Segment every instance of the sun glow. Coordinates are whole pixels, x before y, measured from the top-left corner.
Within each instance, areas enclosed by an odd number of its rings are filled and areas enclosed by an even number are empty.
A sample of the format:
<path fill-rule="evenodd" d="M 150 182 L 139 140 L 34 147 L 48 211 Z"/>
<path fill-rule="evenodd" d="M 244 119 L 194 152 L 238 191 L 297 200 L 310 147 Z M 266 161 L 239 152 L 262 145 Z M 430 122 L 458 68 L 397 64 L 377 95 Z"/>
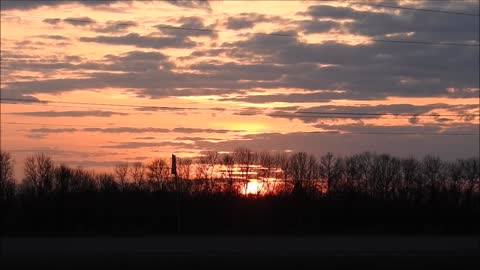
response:
<path fill-rule="evenodd" d="M 247 184 L 246 190 L 244 191 L 244 195 L 251 195 L 251 194 L 255 195 L 259 193 L 261 187 L 257 180 L 250 180 Z"/>

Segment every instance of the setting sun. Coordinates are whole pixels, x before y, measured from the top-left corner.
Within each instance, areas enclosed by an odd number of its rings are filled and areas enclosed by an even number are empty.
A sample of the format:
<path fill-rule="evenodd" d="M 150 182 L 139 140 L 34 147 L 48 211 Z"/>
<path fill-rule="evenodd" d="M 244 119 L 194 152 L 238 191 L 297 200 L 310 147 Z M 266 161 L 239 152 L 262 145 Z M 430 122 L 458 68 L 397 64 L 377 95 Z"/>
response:
<path fill-rule="evenodd" d="M 248 182 L 246 190 L 244 192 L 245 195 L 254 195 L 259 194 L 261 187 L 260 183 L 258 183 L 258 180 L 254 179 L 253 179 Z"/>

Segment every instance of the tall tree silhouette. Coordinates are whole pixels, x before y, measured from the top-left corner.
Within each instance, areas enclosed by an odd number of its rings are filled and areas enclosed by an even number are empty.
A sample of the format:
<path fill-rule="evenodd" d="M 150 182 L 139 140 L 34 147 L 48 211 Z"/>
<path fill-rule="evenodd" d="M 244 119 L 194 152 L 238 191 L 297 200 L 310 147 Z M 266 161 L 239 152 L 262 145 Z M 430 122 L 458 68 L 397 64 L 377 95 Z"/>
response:
<path fill-rule="evenodd" d="M 270 177 L 271 178 L 276 165 L 274 157 L 271 153 L 267 151 L 263 151 L 258 154 L 259 165 L 261 166 L 261 170 L 259 174 L 259 175 L 262 179 L 262 183 L 261 188 L 266 194 L 268 194 L 272 192 L 272 181 L 270 181 Z"/>
<path fill-rule="evenodd" d="M 143 185 L 145 180 L 146 170 L 145 165 L 141 162 L 136 162 L 132 164 L 133 165 L 129 168 L 130 172 L 130 175 L 134 183 L 135 183 L 140 186 L 142 186 Z"/>
<path fill-rule="evenodd" d="M 13 196 L 14 190 L 14 161 L 10 153 L 4 151 L 0 151 L 0 200 L 6 200 Z"/>
<path fill-rule="evenodd" d="M 342 163 L 341 159 L 335 157 L 332 153 L 328 152 L 320 158 L 319 165 L 319 169 L 321 177 L 327 182 L 327 189 L 329 194 L 333 193 L 337 182 L 341 178 L 342 168 Z"/>
<path fill-rule="evenodd" d="M 423 171 L 426 182 L 429 184 L 430 188 L 429 192 L 431 200 L 435 200 L 437 195 L 438 187 L 440 182 L 444 177 L 443 172 L 444 174 L 443 168 L 444 170 L 444 164 L 439 157 L 435 156 L 427 155 L 423 160 L 422 167 L 423 165 Z"/>
<path fill-rule="evenodd" d="M 53 191 L 54 177 L 54 164 L 52 159 L 46 155 L 42 153 L 36 153 L 35 155 L 27 157 L 24 164 L 24 180 L 23 182 L 26 187 L 34 192 L 38 196 L 43 196 L 49 192 Z"/>
<path fill-rule="evenodd" d="M 150 181 L 154 183 L 157 188 L 158 189 L 162 189 L 165 183 L 168 179 L 169 173 L 169 167 L 167 163 L 164 159 L 158 158 L 149 163 L 147 166 L 148 171 L 147 174 Z"/>
<path fill-rule="evenodd" d="M 288 154 L 285 152 L 280 152 L 276 154 L 275 155 L 274 159 L 275 161 L 277 169 L 278 167 L 281 171 L 281 178 L 283 181 L 283 193 L 286 194 L 288 193 L 288 179 L 290 176 L 290 169 L 289 171 L 290 166 L 289 162 L 290 162 Z"/>
<path fill-rule="evenodd" d="M 413 201 L 414 204 L 419 204 L 423 198 L 424 194 L 423 193 L 423 188 L 424 184 L 422 174 L 422 166 L 420 162 L 416 159 L 412 157 L 408 157 L 401 160 L 403 180 L 403 186 L 402 191 L 403 189 L 404 198 L 410 201 Z"/>
<path fill-rule="evenodd" d="M 116 165 L 115 164 L 114 171 L 115 175 L 120 184 L 120 186 L 123 190 L 126 186 L 126 183 L 128 179 L 129 165 L 128 163 L 124 162 L 125 163 L 120 163 Z"/>
<path fill-rule="evenodd" d="M 229 153 L 227 153 L 222 156 L 221 160 L 221 164 L 224 168 L 224 170 L 223 174 L 227 181 L 226 190 L 227 193 L 232 194 L 236 193 L 235 186 L 234 172 L 235 166 L 235 160 L 233 155 Z"/>

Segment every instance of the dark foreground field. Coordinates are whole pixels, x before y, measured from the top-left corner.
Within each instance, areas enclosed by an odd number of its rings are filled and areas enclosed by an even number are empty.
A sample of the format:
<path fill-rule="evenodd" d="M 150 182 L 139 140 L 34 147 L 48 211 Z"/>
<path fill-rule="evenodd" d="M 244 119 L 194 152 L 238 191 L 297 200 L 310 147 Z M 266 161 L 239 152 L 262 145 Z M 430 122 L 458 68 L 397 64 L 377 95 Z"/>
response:
<path fill-rule="evenodd" d="M 128 269 L 480 269 L 480 236 L 301 236 L 199 236 L 181 237 L 169 236 L 161 237 L 153 237 L 111 238 L 107 237 L 85 238 L 2 238 L 2 269 Z"/>

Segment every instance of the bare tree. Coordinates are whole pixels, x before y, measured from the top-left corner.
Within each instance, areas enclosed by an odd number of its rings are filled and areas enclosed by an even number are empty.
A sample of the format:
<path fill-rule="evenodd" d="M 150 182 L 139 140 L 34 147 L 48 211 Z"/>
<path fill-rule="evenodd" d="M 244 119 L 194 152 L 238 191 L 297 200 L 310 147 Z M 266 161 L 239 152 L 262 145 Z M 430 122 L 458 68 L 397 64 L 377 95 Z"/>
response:
<path fill-rule="evenodd" d="M 235 161 L 240 168 L 240 170 L 243 180 L 244 178 L 243 185 L 244 183 L 243 189 L 244 187 L 245 192 L 247 192 L 248 184 L 251 171 L 252 167 L 255 163 L 257 160 L 257 154 L 249 149 L 244 147 L 239 147 L 234 150 L 233 154 Z"/>
<path fill-rule="evenodd" d="M 318 182 L 320 175 L 319 170 L 319 166 L 317 160 L 313 155 L 309 154 L 307 158 L 307 167 L 306 176 L 307 182 L 306 182 L 308 190 L 311 196 L 315 195 L 319 189 Z"/>
<path fill-rule="evenodd" d="M 114 166 L 114 173 L 116 177 L 119 182 L 122 189 L 125 188 L 126 183 L 128 179 L 129 164 L 125 162 L 126 163 L 120 163 Z"/>
<path fill-rule="evenodd" d="M 347 187 L 351 193 L 357 189 L 359 180 L 361 179 L 359 165 L 358 156 L 350 156 L 352 157 L 348 157 L 344 158 L 344 168 L 343 172 L 345 179 Z"/>
<path fill-rule="evenodd" d="M 283 181 L 283 193 L 288 193 L 288 189 L 287 187 L 288 183 L 288 179 L 290 175 L 290 170 L 289 172 L 290 167 L 289 162 L 289 158 L 288 153 L 284 152 L 280 152 L 275 155 L 274 159 L 276 164 L 276 167 L 280 169 L 281 173 L 281 178 Z"/>
<path fill-rule="evenodd" d="M 206 183 L 205 187 L 207 192 L 211 192 L 214 188 L 215 183 L 214 182 L 215 173 L 215 169 L 219 161 L 219 157 L 218 152 L 214 151 L 206 151 L 199 159 L 202 166 L 204 176 L 206 176 L 205 180 L 206 180 L 205 184 Z"/>
<path fill-rule="evenodd" d="M 319 165 L 319 171 L 321 176 L 327 183 L 327 191 L 329 195 L 334 191 L 336 182 L 341 178 L 342 168 L 341 160 L 335 157 L 332 153 L 328 152 L 320 158 Z"/>
<path fill-rule="evenodd" d="M 52 191 L 53 189 L 54 173 L 54 164 L 51 158 L 42 153 L 38 153 L 34 155 L 27 157 L 25 161 L 24 168 L 24 184 L 28 187 L 32 189 L 37 196 L 42 196 Z"/>
<path fill-rule="evenodd" d="M 424 176 L 427 182 L 430 186 L 430 195 L 431 199 L 435 199 L 439 184 L 443 177 L 442 173 L 443 173 L 444 164 L 440 158 L 436 156 L 432 156 L 428 155 L 423 159 L 423 164 L 422 162 Z"/>
<path fill-rule="evenodd" d="M 163 183 L 166 182 L 169 176 L 169 168 L 167 162 L 163 159 L 154 159 L 151 163 L 149 163 L 147 167 L 148 171 L 147 174 L 150 181 L 156 184 L 158 188 L 162 188 Z"/>
<path fill-rule="evenodd" d="M 464 161 L 462 165 L 464 174 L 464 177 L 471 187 L 473 188 L 476 183 L 478 190 L 479 194 L 480 192 L 480 160 L 478 157 L 474 157 L 468 159 Z"/>
<path fill-rule="evenodd" d="M 95 173 L 92 171 L 88 171 L 80 167 L 78 167 L 74 169 L 71 169 L 72 174 L 71 179 L 69 182 L 69 191 L 72 192 L 91 192 L 97 190 L 97 183 Z"/>
<path fill-rule="evenodd" d="M 8 198 L 9 197 L 9 193 L 11 193 L 10 189 L 14 186 L 14 161 L 10 153 L 2 151 L 0 151 L 0 198 L 4 200 Z"/>
<path fill-rule="evenodd" d="M 193 164 L 193 162 L 192 158 L 178 158 L 177 161 L 177 171 L 180 178 L 184 180 L 190 180 L 191 176 L 191 172 Z"/>
<path fill-rule="evenodd" d="M 225 169 L 224 173 L 226 177 L 227 181 L 227 185 L 226 190 L 228 193 L 234 193 L 234 180 L 235 182 L 234 175 L 235 161 L 233 155 L 232 155 L 228 153 L 222 156 L 221 160 L 221 164 L 224 168 Z"/>
<path fill-rule="evenodd" d="M 389 155 L 385 154 L 376 155 L 373 160 L 373 166 L 370 172 L 372 181 L 372 187 L 375 195 L 385 199 L 393 197 L 398 190 L 398 185 L 401 180 L 401 165 L 400 160 Z"/>
<path fill-rule="evenodd" d="M 354 156 L 358 162 L 359 167 L 358 167 L 361 178 L 361 180 L 364 184 L 363 191 L 366 195 L 370 193 L 370 186 L 371 170 L 373 166 L 372 164 L 373 154 L 369 152 L 365 152 Z"/>
<path fill-rule="evenodd" d="M 55 170 L 55 189 L 59 191 L 62 195 L 63 194 L 70 192 L 71 185 L 73 174 L 74 173 L 71 168 L 70 168 L 64 164 L 60 164 L 62 165 L 56 167 Z"/>
<path fill-rule="evenodd" d="M 193 164 L 193 160 L 194 159 L 186 157 L 188 158 L 177 158 L 177 173 L 179 182 L 176 184 L 179 184 L 179 187 L 182 193 L 186 191 L 188 187 L 192 185 L 191 177 Z"/>
<path fill-rule="evenodd" d="M 99 185 L 99 190 L 103 192 L 113 192 L 117 190 L 118 189 L 118 185 L 116 181 L 115 183 L 115 177 L 111 174 L 107 173 L 103 173 L 96 176 L 96 179 Z"/>
<path fill-rule="evenodd" d="M 307 179 L 307 169 L 308 163 L 307 158 L 308 160 L 308 154 L 304 152 L 299 152 L 291 155 L 289 159 L 289 170 L 292 176 L 292 178 L 294 186 L 294 192 L 300 191 L 304 192 L 304 183 Z"/>
<path fill-rule="evenodd" d="M 195 159 L 195 183 L 197 188 L 203 192 L 208 192 L 209 190 L 209 165 L 206 159 L 201 157 L 199 157 Z"/>
<path fill-rule="evenodd" d="M 409 157 L 402 160 L 401 162 L 403 178 L 403 189 L 406 194 L 406 199 L 410 200 L 414 199 L 417 204 L 422 200 L 423 194 L 423 180 L 421 168 L 421 164 L 418 160 L 413 157 Z"/>
<path fill-rule="evenodd" d="M 146 171 L 146 169 L 145 165 L 141 162 L 136 162 L 129 168 L 130 172 L 130 175 L 133 181 L 139 186 L 140 186 L 144 183 Z"/>
<path fill-rule="evenodd" d="M 465 160 L 461 163 L 462 171 L 462 177 L 468 186 L 466 194 L 467 198 L 467 203 L 472 203 L 472 198 L 474 194 L 475 185 L 477 185 L 477 197 L 480 198 L 480 161 L 478 157 L 473 157 L 475 158 L 470 158 Z M 475 200 L 473 203 L 479 204 L 480 200 Z"/>
<path fill-rule="evenodd" d="M 260 162 L 261 168 L 261 173 L 262 174 L 258 175 L 262 177 L 262 185 L 261 190 L 262 190 L 267 194 L 271 193 L 271 190 L 272 182 L 270 179 L 272 175 L 272 172 L 275 168 L 275 161 L 274 157 L 271 153 L 267 151 L 263 151 L 258 154 L 259 164 Z"/>

